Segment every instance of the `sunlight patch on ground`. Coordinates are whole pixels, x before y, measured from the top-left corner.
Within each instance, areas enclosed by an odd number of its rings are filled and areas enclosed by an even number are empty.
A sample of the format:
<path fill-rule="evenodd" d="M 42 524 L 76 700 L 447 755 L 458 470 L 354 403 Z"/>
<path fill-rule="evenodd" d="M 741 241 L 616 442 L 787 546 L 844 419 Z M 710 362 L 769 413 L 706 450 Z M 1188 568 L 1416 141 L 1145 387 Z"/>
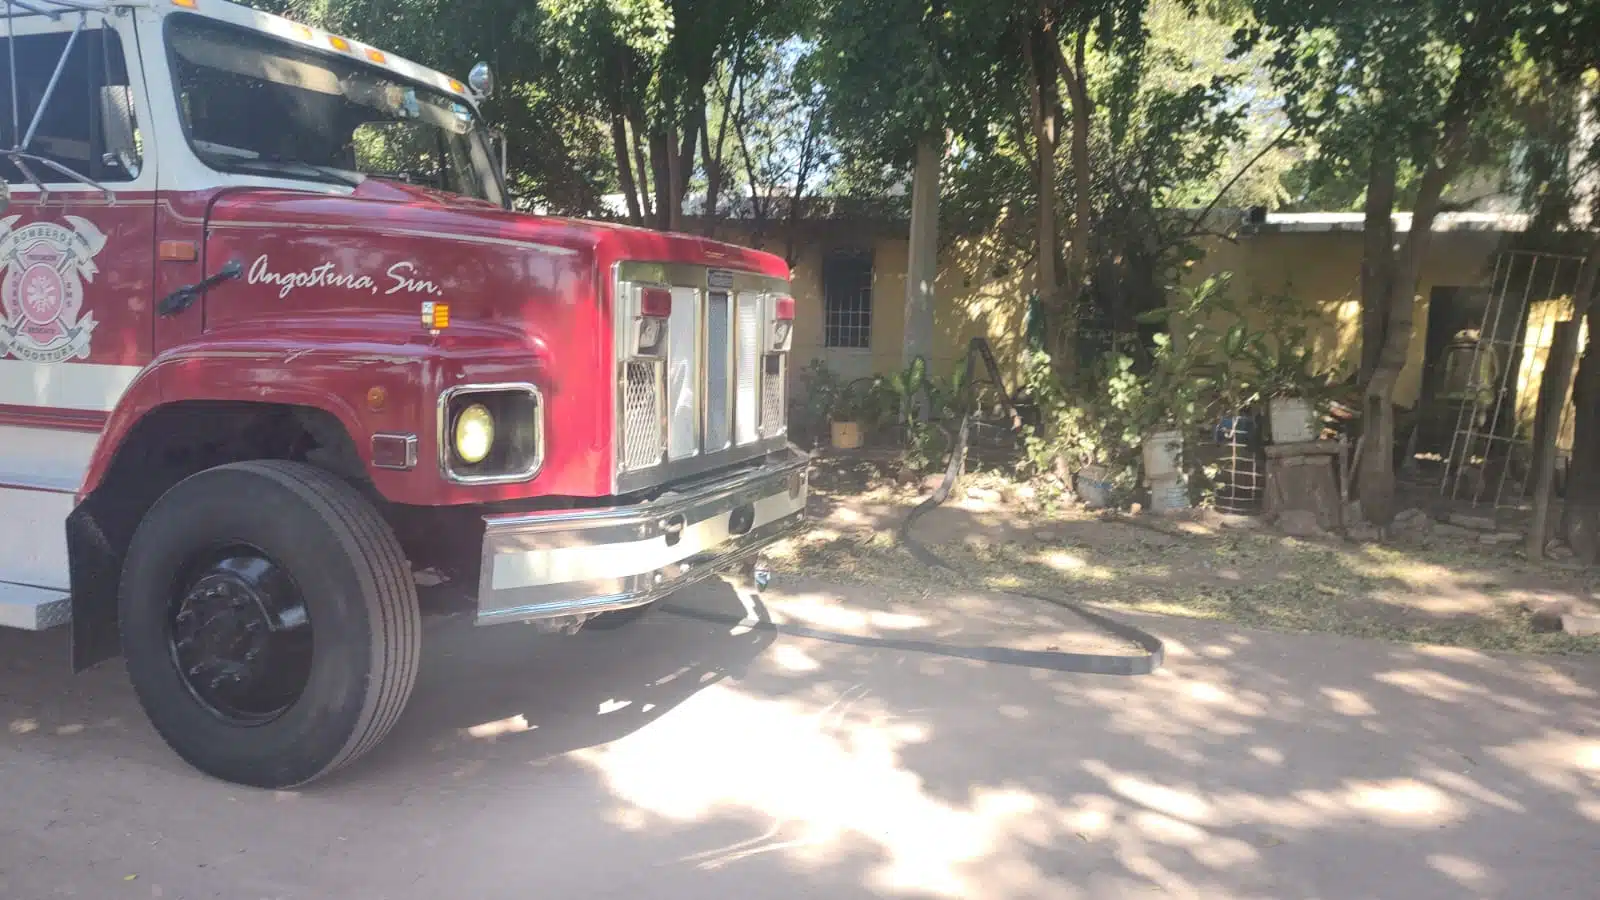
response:
<path fill-rule="evenodd" d="M 930 738 L 921 723 L 900 720 L 862 690 L 851 689 L 821 711 L 800 702 L 759 698 L 720 684 L 701 692 L 666 719 L 612 744 L 575 751 L 573 757 L 601 772 L 622 806 L 611 814 L 615 821 L 638 822 L 637 813 L 684 823 L 732 814 L 752 824 L 748 838 L 693 853 L 686 860 L 702 868 L 718 868 L 755 855 L 780 852 L 801 867 L 827 865 L 855 852 L 861 842 L 876 844 L 884 859 L 870 873 L 871 886 L 889 893 L 924 896 L 1037 896 L 1050 878 L 1026 859 L 1026 845 L 1058 839 L 1060 811 L 1030 791 L 973 784 L 963 805 L 929 795 L 918 776 L 900 766 L 901 750 Z M 978 863 L 988 877 L 975 878 Z"/>
<path fill-rule="evenodd" d="M 1400 778 L 1379 782 L 1357 782 L 1349 786 L 1344 795 L 1345 804 L 1389 825 L 1409 825 L 1417 827 L 1445 822 L 1460 818 L 1464 811 L 1459 803 L 1435 787 L 1413 779 Z"/>
<path fill-rule="evenodd" d="M 1540 736 L 1490 749 L 1489 753 L 1506 765 L 1514 767 L 1530 778 L 1553 790 L 1579 797 L 1586 803 L 1593 804 L 1600 789 L 1600 738 L 1590 735 L 1547 730 Z M 1586 730 L 1592 730 L 1596 723 L 1591 719 Z"/>
<path fill-rule="evenodd" d="M 1436 854 L 1428 855 L 1427 860 L 1430 867 L 1452 879 L 1469 890 L 1484 891 L 1491 886 L 1490 874 L 1482 865 L 1465 858 L 1449 854 Z"/>
<path fill-rule="evenodd" d="M 820 668 L 820 663 L 812 656 L 799 648 L 789 644 L 778 644 L 771 649 L 771 660 L 778 667 L 789 672 L 806 672 L 815 671 Z"/>
<path fill-rule="evenodd" d="M 829 603 L 819 595 L 797 595 L 789 602 L 774 604 L 773 609 L 785 619 L 803 622 L 814 627 L 859 636 L 871 636 L 884 632 L 900 632 L 931 627 L 936 623 L 926 615 L 880 610 L 867 610 L 845 607 Z"/>
<path fill-rule="evenodd" d="M 520 714 L 507 718 L 478 724 L 464 729 L 464 734 L 472 738 L 486 740 L 492 740 L 504 735 L 526 732 L 532 730 L 537 727 L 529 724 L 525 716 Z"/>
<path fill-rule="evenodd" d="M 1085 569 L 1088 564 L 1081 556 L 1063 551 L 1048 551 L 1040 555 L 1040 561 L 1054 569 L 1063 572 L 1071 572 Z"/>
<path fill-rule="evenodd" d="M 1377 711 L 1362 695 L 1356 692 L 1342 689 L 1324 687 L 1320 691 L 1331 707 L 1337 714 L 1354 717 L 1363 717 L 1376 715 Z"/>

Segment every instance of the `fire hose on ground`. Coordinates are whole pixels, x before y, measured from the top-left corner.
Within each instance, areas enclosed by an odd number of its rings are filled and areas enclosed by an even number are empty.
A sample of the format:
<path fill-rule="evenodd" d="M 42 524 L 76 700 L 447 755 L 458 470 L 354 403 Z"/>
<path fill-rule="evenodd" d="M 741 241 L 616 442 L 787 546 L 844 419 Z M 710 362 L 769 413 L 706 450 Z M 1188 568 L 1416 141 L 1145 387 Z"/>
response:
<path fill-rule="evenodd" d="M 907 514 L 896 533 L 900 543 L 925 566 L 953 572 L 957 570 L 912 537 L 912 527 L 917 520 L 948 500 L 965 462 L 973 422 L 977 415 L 975 369 L 980 358 L 988 369 L 992 383 L 1011 415 L 1013 428 L 1020 428 L 1021 420 L 986 341 L 982 338 L 973 338 L 967 355 L 960 421 L 943 478 L 932 494 Z M 1101 631 L 1138 647 L 1143 653 L 1136 655 L 1115 655 L 1049 651 L 1058 660 L 1049 667 L 1057 670 L 1093 674 L 1132 676 L 1149 674 L 1161 666 L 1164 659 L 1164 644 L 1162 640 L 1139 628 L 1111 618 L 1082 604 L 1064 598 L 1017 591 L 1006 591 L 1012 595 L 1025 597 L 1065 608 Z"/>

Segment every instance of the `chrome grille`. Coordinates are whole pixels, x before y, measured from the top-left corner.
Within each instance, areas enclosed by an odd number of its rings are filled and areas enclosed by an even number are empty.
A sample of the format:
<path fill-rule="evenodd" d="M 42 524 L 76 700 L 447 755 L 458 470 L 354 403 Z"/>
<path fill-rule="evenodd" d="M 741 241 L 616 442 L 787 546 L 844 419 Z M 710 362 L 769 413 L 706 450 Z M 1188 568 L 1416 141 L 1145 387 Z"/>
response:
<path fill-rule="evenodd" d="M 778 298 L 788 294 L 789 282 L 775 276 L 689 264 L 625 261 L 617 264 L 613 340 L 617 371 L 612 489 L 620 495 L 755 459 L 781 444 L 787 428 L 786 352 L 772 352 Z M 669 290 L 673 301 L 661 343 L 643 346 L 638 342 L 647 291 Z"/>
<path fill-rule="evenodd" d="M 700 332 L 699 313 L 699 291 L 694 288 L 677 287 L 672 290 L 673 304 L 669 325 L 667 364 L 668 456 L 674 460 L 690 457 L 698 452 L 700 427 L 696 394 L 699 388 L 697 358 Z"/>
<path fill-rule="evenodd" d="M 623 440 L 622 467 L 629 472 L 660 464 L 663 454 L 663 417 L 661 404 L 660 363 L 648 360 L 629 360 L 625 366 L 623 417 Z"/>
<path fill-rule="evenodd" d="M 730 311 L 729 297 L 726 293 L 714 292 L 709 295 L 706 331 L 705 390 L 706 416 L 706 434 L 705 445 L 708 452 L 724 450 L 730 445 L 729 408 Z"/>
<path fill-rule="evenodd" d="M 761 311 L 761 296 L 753 293 L 739 293 L 737 300 L 737 317 L 736 334 L 737 348 L 735 376 L 734 417 L 736 445 L 750 444 L 759 438 L 758 397 L 761 357 L 760 348 L 764 333 Z"/>
<path fill-rule="evenodd" d="M 786 430 L 785 399 L 785 375 L 784 356 L 777 354 L 769 354 L 763 367 L 761 429 L 764 437 L 773 437 L 783 434 Z"/>

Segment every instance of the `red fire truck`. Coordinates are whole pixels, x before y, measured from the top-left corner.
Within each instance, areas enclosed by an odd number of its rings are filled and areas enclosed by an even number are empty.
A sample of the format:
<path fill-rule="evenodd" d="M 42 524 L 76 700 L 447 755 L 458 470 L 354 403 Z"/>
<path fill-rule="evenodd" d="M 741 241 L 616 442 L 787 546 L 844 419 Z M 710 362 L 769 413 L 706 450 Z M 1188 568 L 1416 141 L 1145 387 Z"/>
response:
<path fill-rule="evenodd" d="M 786 265 L 770 255 L 688 236 L 515 212 L 507 201 L 500 145 L 477 113 L 493 75 L 480 65 L 464 83 L 357 41 L 218 0 L 0 0 L 0 167 L 9 196 L 0 218 L 0 625 L 38 630 L 71 623 L 73 664 L 80 669 L 121 655 L 145 712 L 172 749 L 196 768 L 225 780 L 272 788 L 306 783 L 355 759 L 380 741 L 404 709 L 419 663 L 418 571 L 435 570 L 472 589 L 477 623 L 534 622 L 551 631 L 624 620 L 668 593 L 746 559 L 802 524 L 808 460 L 786 440 L 785 383 L 794 312 Z"/>

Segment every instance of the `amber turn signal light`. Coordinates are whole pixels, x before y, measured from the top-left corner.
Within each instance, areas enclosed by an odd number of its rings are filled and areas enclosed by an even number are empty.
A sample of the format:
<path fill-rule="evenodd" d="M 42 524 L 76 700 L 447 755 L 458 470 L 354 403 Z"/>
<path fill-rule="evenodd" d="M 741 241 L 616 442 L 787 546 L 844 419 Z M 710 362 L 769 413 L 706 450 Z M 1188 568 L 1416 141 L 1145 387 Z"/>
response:
<path fill-rule="evenodd" d="M 421 304 L 421 320 L 423 327 L 434 331 L 446 329 L 450 323 L 450 309 L 448 304 L 432 301 L 428 301 Z"/>

